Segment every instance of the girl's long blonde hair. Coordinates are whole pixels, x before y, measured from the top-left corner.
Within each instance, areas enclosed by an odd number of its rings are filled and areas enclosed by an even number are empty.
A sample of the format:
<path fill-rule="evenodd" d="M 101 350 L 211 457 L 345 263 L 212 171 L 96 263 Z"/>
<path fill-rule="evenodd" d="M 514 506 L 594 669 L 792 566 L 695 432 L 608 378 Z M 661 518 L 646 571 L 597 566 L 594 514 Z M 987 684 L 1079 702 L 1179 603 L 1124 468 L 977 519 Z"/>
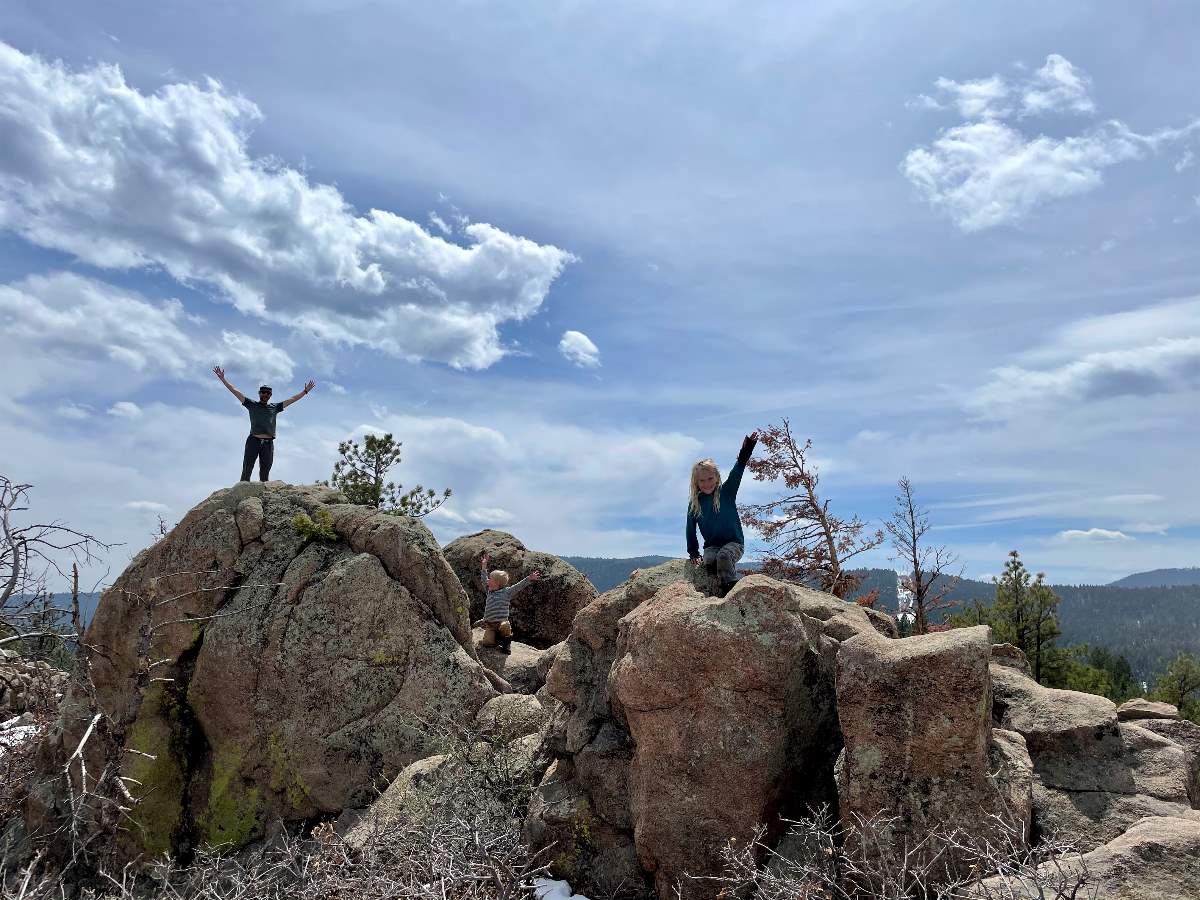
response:
<path fill-rule="evenodd" d="M 722 484 L 720 471 L 714 459 L 706 458 L 695 463 L 692 468 L 690 480 L 690 487 L 689 510 L 694 517 L 698 518 L 702 515 L 699 498 L 698 476 L 701 471 L 711 471 L 717 477 L 717 483 L 713 493 L 713 513 L 719 512 L 720 504 L 720 493 Z"/>

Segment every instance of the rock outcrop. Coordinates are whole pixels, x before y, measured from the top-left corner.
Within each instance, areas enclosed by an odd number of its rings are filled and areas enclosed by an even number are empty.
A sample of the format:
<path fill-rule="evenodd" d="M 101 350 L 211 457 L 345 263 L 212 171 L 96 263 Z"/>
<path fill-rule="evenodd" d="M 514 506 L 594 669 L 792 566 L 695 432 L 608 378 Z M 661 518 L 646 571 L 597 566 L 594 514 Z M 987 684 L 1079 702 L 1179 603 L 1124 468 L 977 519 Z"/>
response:
<path fill-rule="evenodd" d="M 116 725 L 116 739 L 126 751 L 124 774 L 136 780 L 138 839 L 128 853 L 185 850 L 199 842 L 243 844 L 261 834 L 267 822 L 303 820 L 366 804 L 406 766 L 433 753 L 425 722 L 470 721 L 495 692 L 473 651 L 466 596 L 432 535 L 420 522 L 345 503 L 329 488 L 247 483 L 217 492 L 193 509 L 167 536 L 140 554 L 104 595 L 87 634 L 97 701 Z M 58 739 L 65 753 L 75 748 L 90 716 L 82 696 L 68 696 Z M 325 526 L 325 537 L 305 537 L 293 522 L 301 514 Z"/>
<path fill-rule="evenodd" d="M 558 758 L 546 775 L 527 822 L 526 835 L 535 846 L 555 845 L 572 849 L 555 859 L 556 870 L 578 888 L 598 891 L 651 874 L 662 897 L 672 893 L 679 877 L 715 873 L 719 846 L 730 837 L 747 837 L 760 822 L 777 828 L 779 814 L 802 814 L 809 803 L 834 802 L 833 766 L 841 744 L 834 698 L 834 659 L 841 640 L 861 634 L 895 633 L 895 621 L 832 597 L 760 576 L 745 577 L 724 599 L 704 595 L 708 579 L 683 560 L 642 571 L 580 611 L 548 675 L 545 690 L 561 703 L 547 733 L 547 743 Z M 688 881 L 684 893 L 701 897 L 716 890 L 710 883 Z"/>
<path fill-rule="evenodd" d="M 521 592 L 513 599 L 510 619 L 516 639 L 538 648 L 547 648 L 566 639 L 577 612 L 596 598 L 596 590 L 587 577 L 559 558 L 549 554 L 527 550 L 519 540 L 507 533 L 490 529 L 459 538 L 447 545 L 443 552 L 470 598 L 471 621 L 477 621 L 482 614 L 485 592 L 480 583 L 480 559 L 483 552 L 491 556 L 489 568 L 506 570 L 514 583 L 537 569 L 542 573 L 542 580 Z"/>
<path fill-rule="evenodd" d="M 1166 703 L 1148 700 L 1144 698 L 1133 698 L 1120 705 L 1117 710 L 1118 721 L 1135 721 L 1149 719 L 1179 719 L 1179 714 L 1177 707 Z"/>
<path fill-rule="evenodd" d="M 1023 842 L 1029 833 L 1032 769 L 1023 738 L 1012 731 L 1000 732 L 994 740 L 991 716 L 989 665 L 991 654 L 990 628 L 979 626 L 892 641 L 868 633 L 846 640 L 839 651 L 837 669 L 837 711 L 846 748 L 839 783 L 843 821 L 867 820 L 881 814 L 890 820 L 880 838 L 914 845 L 932 834 L 952 827 L 977 842 L 1007 843 L 1010 832 Z"/>
<path fill-rule="evenodd" d="M 1196 755 L 1184 743 L 1158 731 L 1153 723 L 1164 722 L 1184 733 L 1179 720 L 1154 720 L 1118 721 L 1117 707 L 1104 697 L 1043 687 L 1010 666 L 992 664 L 993 716 L 996 725 L 1024 736 L 1033 765 L 1033 837 L 1054 836 L 1069 840 L 1082 850 L 1091 850 L 1117 837 L 1139 819 L 1148 816 L 1176 816 L 1190 818 L 1196 787 Z"/>
<path fill-rule="evenodd" d="M 34 706 L 39 693 L 46 704 L 53 704 L 65 688 L 69 674 L 55 668 L 45 661 L 24 658 L 14 650 L 0 647 L 0 720 L 23 714 Z"/>

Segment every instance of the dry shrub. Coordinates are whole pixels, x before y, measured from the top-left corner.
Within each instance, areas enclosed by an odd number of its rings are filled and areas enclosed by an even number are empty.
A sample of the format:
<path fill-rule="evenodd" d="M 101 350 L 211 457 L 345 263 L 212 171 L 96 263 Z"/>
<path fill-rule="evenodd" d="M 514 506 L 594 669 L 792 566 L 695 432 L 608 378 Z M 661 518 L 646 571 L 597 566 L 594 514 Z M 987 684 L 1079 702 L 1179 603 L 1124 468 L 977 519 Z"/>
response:
<path fill-rule="evenodd" d="M 417 783 L 405 797 L 403 812 L 393 821 L 376 821 L 364 830 L 365 840 L 347 841 L 329 821 L 295 834 L 282 826 L 263 844 L 239 851 L 202 847 L 188 863 L 163 859 L 141 868 L 128 866 L 120 870 L 53 870 L 39 858 L 6 868 L 0 881 L 0 900 L 43 900 L 80 896 L 97 900 L 278 900 L 509 900 L 532 896 L 532 880 L 545 874 L 543 855 L 530 854 L 520 840 L 522 819 L 540 773 L 534 759 L 508 734 L 487 739 L 474 729 L 440 728 L 445 762 L 433 773 Z"/>
<path fill-rule="evenodd" d="M 728 900 L 937 900 L 1094 900 L 1100 895 L 1079 853 L 1066 843 L 1046 842 L 1033 849 L 1024 847 L 1020 832 L 996 818 L 998 841 L 975 839 L 949 826 L 912 842 L 897 837 L 897 820 L 879 816 L 842 825 L 823 810 L 808 818 L 792 822 L 788 833 L 775 849 L 765 845 L 763 829 L 749 842 L 730 842 L 723 851 L 724 871 L 719 877 L 692 879 L 716 883 L 717 895 Z"/>

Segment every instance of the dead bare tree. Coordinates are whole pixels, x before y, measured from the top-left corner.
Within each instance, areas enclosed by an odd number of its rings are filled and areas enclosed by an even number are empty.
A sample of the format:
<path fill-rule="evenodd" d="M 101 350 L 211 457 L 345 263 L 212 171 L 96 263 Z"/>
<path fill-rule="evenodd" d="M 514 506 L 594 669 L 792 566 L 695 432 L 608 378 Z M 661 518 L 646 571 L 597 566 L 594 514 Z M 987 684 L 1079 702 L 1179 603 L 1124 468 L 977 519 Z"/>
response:
<path fill-rule="evenodd" d="M 931 546 L 924 540 L 931 527 L 927 513 L 916 501 L 911 483 L 906 475 L 899 479 L 894 512 L 883 524 L 898 559 L 903 562 L 908 571 L 900 579 L 900 587 L 911 595 L 914 620 L 913 632 L 917 634 L 928 634 L 928 614 L 953 605 L 946 599 L 962 575 L 961 568 L 955 576 L 946 574 L 957 562 L 957 556 L 944 546 Z"/>
<path fill-rule="evenodd" d="M 52 604 L 48 583 L 51 574 L 67 580 L 66 564 L 92 563 L 115 545 L 105 543 L 90 533 L 79 531 L 55 520 L 21 525 L 17 522 L 18 514 L 28 512 L 33 485 L 16 482 L 0 474 L 0 644 L 17 643 L 24 645 L 36 639 L 68 640 L 71 636 L 58 620 L 66 615 Z"/>
<path fill-rule="evenodd" d="M 791 431 L 787 418 L 777 424 L 758 429 L 759 441 L 766 453 L 750 461 L 747 466 L 757 481 L 782 481 L 787 493 L 766 503 L 744 506 L 742 521 L 759 532 L 770 546 L 763 558 L 763 572 L 769 575 L 810 585 L 844 599 L 859 586 L 863 577 L 848 570 L 847 564 L 851 559 L 880 545 L 884 539 L 882 531 L 866 532 L 866 525 L 856 515 L 848 520 L 832 514 L 828 500 L 822 500 L 818 494 L 819 476 L 816 468 L 807 457 L 813 443 L 808 439 L 801 445 Z"/>

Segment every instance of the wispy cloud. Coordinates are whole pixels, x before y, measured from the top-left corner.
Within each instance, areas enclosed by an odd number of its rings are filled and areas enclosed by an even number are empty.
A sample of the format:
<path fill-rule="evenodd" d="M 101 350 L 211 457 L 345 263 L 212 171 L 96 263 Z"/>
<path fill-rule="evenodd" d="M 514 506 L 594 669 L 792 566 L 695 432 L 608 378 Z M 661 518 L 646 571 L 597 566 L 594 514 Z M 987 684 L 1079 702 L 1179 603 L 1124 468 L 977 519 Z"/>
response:
<path fill-rule="evenodd" d="M 1098 542 L 1129 541 L 1134 539 L 1120 531 L 1097 528 L 1094 527 L 1086 530 L 1079 530 L 1075 529 L 1060 531 L 1056 536 L 1061 540 L 1069 542 Z"/>
<path fill-rule="evenodd" d="M 86 404 L 66 403 L 62 403 L 56 409 L 56 415 L 70 420 L 83 421 L 91 417 L 93 411 L 91 407 Z"/>

